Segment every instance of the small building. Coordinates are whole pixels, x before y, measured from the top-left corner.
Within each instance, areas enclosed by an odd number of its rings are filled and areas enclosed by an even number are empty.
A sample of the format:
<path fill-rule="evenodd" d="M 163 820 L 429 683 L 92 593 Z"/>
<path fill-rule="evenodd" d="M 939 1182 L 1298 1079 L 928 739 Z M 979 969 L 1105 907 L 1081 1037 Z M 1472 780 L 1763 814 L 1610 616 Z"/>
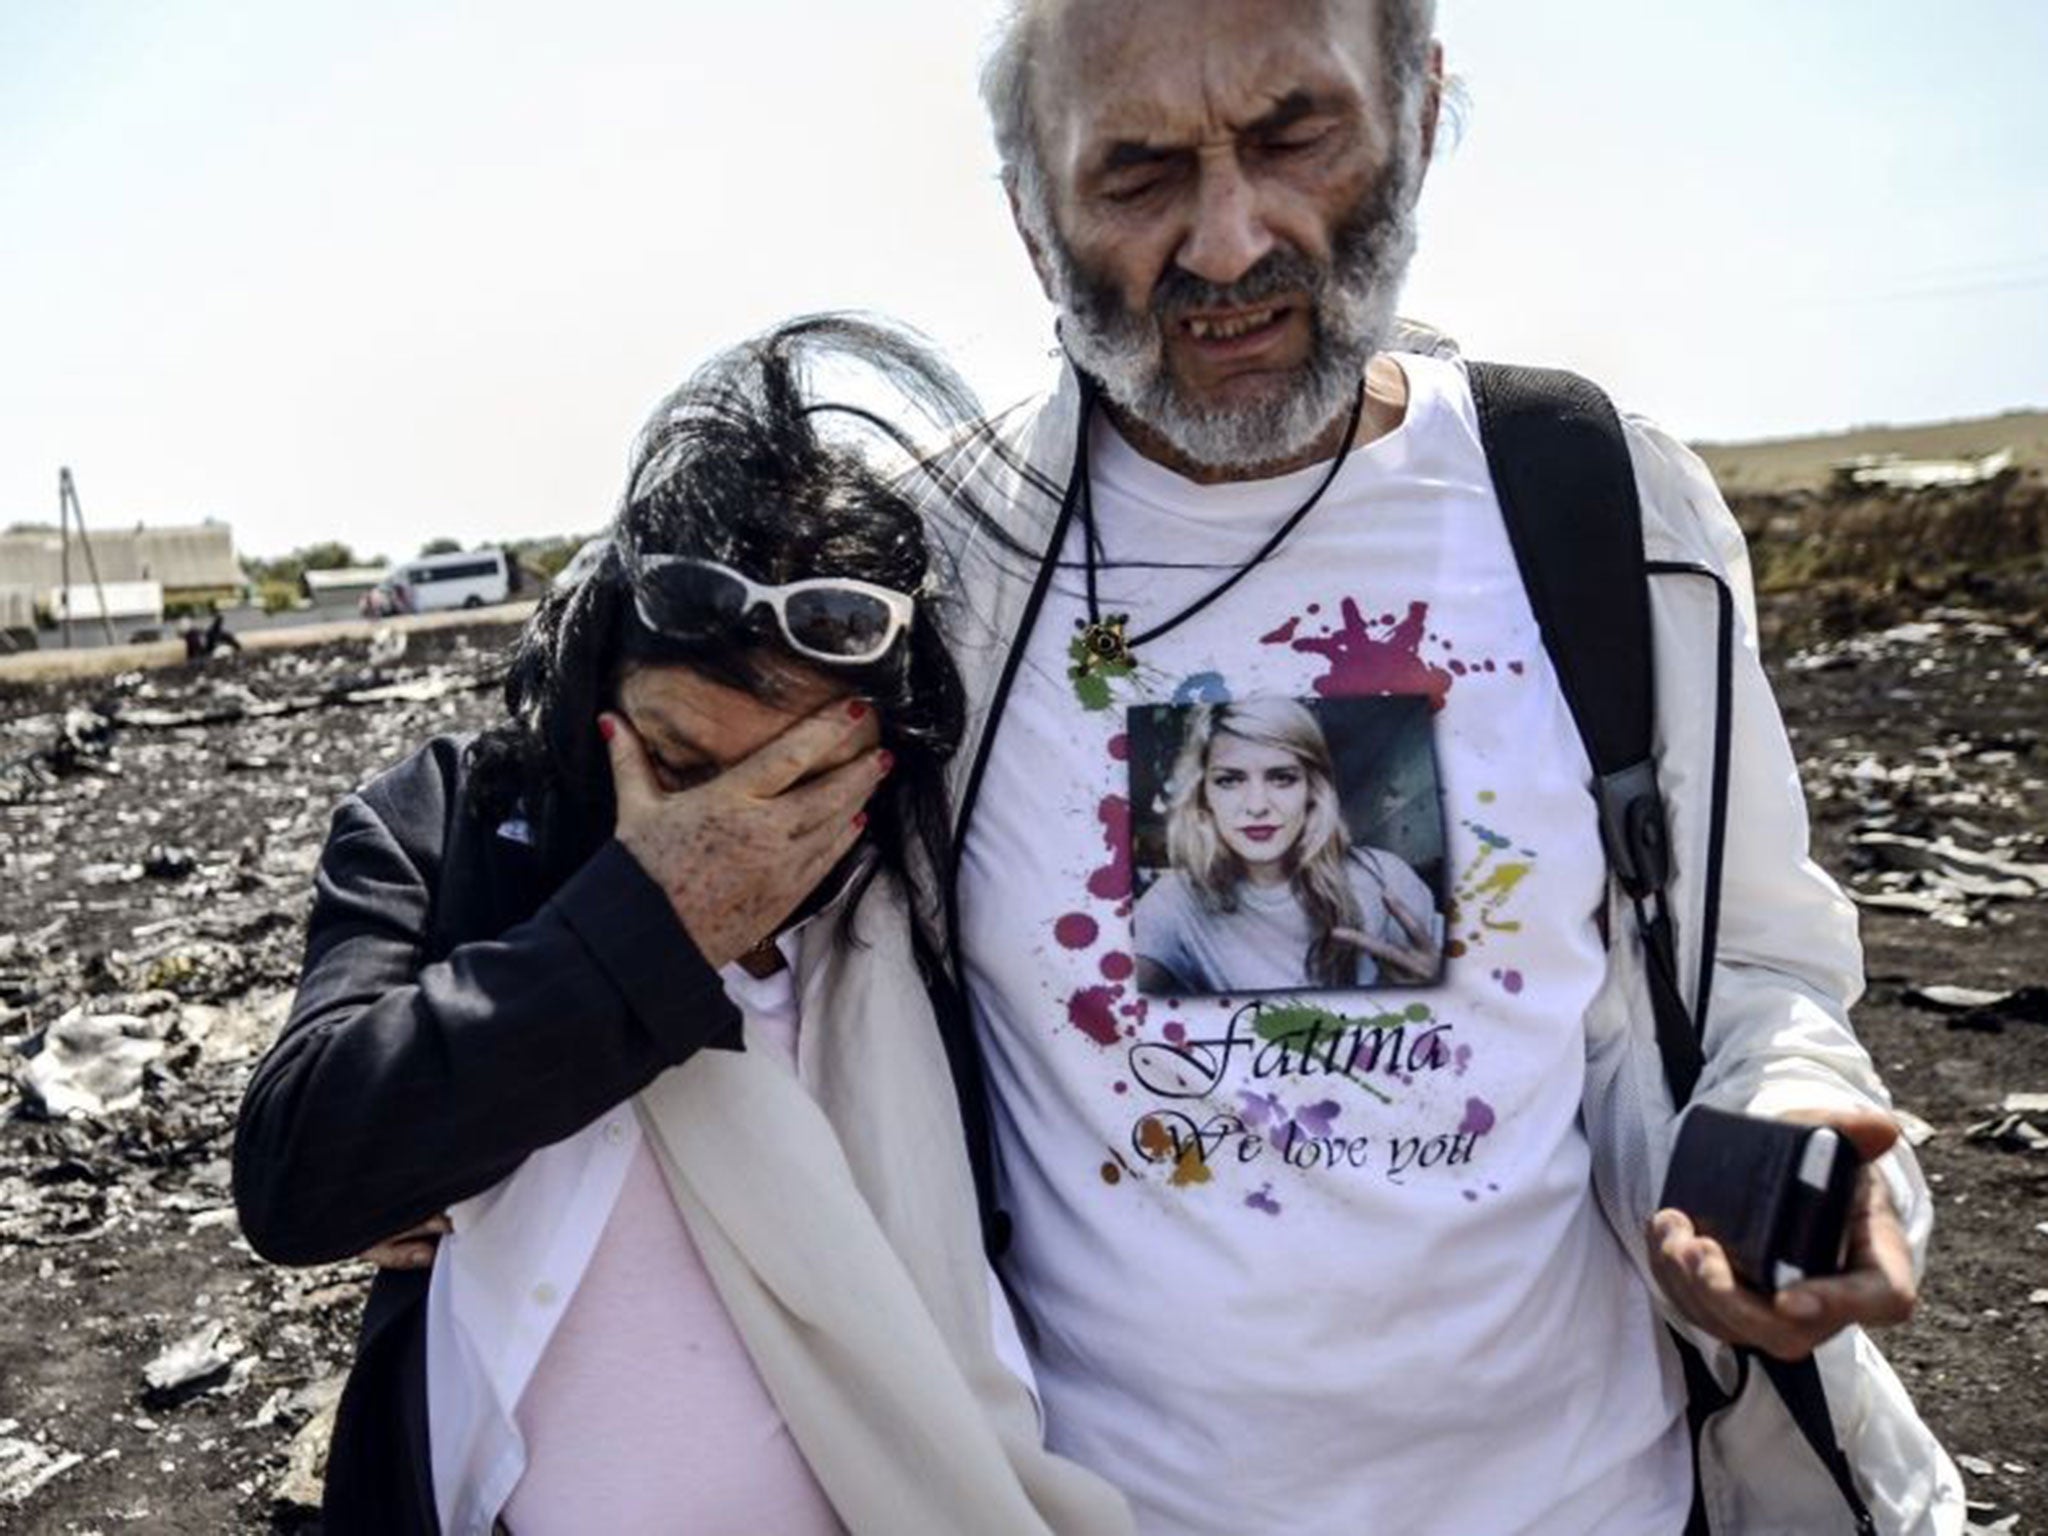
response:
<path fill-rule="evenodd" d="M 0 653 L 38 648 L 35 589 L 26 584 L 0 584 Z"/>
<path fill-rule="evenodd" d="M 101 583 L 153 582 L 161 589 L 162 601 L 171 605 L 239 602 L 246 585 L 228 524 L 210 520 L 196 525 L 115 529 L 87 528 L 93 560 L 90 565 L 76 534 L 72 534 L 68 578 L 72 585 L 89 587 L 95 567 Z M 63 544 L 58 528 L 40 527 L 0 533 L 0 585 L 23 586 L 43 594 L 66 582 Z"/>
<path fill-rule="evenodd" d="M 161 638 L 164 615 L 164 590 L 160 582 L 151 581 L 74 582 L 70 588 L 52 587 L 44 597 L 44 607 L 54 624 L 61 626 L 69 614 L 74 644 L 102 642 L 110 625 L 116 643 Z M 100 623 L 104 611 L 108 624 Z"/>

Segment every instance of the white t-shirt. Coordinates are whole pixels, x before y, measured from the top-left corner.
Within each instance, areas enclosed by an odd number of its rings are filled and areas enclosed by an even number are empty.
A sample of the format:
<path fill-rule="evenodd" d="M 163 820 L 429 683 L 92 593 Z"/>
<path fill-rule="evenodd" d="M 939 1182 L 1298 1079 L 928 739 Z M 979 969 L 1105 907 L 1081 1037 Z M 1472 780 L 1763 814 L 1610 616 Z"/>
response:
<path fill-rule="evenodd" d="M 1399 430 L 1349 455 L 1326 496 L 1275 556 L 1194 620 L 1139 648 L 1135 676 L 1075 678 L 1073 646 L 1085 617 L 1077 519 L 1000 721 L 966 844 L 961 896 L 964 956 L 992 1080 L 1003 1193 L 1017 1220 L 1008 1273 L 1027 1315 L 1052 1447 L 1099 1471 L 1133 1497 L 1142 1531 L 1666 1536 L 1682 1527 L 1691 1491 L 1681 1385 L 1647 1295 L 1597 1208 L 1581 1123 L 1584 1011 L 1605 971 L 1595 912 L 1605 889 L 1587 762 L 1538 636 L 1492 490 L 1462 369 L 1403 357 L 1412 400 Z M 1255 813 L 1306 850 L 1319 796 L 1341 802 L 1339 849 L 1389 851 L 1422 887 L 1440 982 L 1414 988 L 1361 968 L 1358 988 L 1272 992 L 1263 973 L 1233 979 L 1225 996 L 1141 994 L 1132 899 L 1186 874 L 1166 851 L 1179 745 L 1209 721 L 1300 719 L 1272 699 L 1302 700 L 1328 748 L 1321 788 L 1307 748 L 1292 757 L 1309 801 Z M 1103 613 L 1125 612 L 1140 635 L 1237 569 L 1314 487 L 1326 465 L 1269 481 L 1200 487 L 1137 455 L 1099 418 L 1090 445 Z"/>

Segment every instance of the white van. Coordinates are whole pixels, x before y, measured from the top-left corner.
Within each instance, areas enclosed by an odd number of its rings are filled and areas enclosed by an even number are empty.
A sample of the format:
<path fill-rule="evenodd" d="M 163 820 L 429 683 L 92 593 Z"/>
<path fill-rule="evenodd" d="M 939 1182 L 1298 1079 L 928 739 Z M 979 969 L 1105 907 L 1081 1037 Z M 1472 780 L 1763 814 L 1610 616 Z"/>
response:
<path fill-rule="evenodd" d="M 518 568 L 502 549 L 492 548 L 419 557 L 392 568 L 374 590 L 364 596 L 361 606 L 367 616 L 380 617 L 395 613 L 425 613 L 506 603 L 519 585 Z"/>

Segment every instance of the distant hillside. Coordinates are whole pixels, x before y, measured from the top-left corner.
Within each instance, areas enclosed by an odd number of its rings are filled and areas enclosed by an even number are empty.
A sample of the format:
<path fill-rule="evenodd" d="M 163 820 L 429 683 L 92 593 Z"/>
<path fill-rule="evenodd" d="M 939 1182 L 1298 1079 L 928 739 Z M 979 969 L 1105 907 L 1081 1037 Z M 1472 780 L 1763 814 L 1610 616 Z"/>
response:
<path fill-rule="evenodd" d="M 2048 412 L 2033 411 L 1978 420 L 1902 428 L 1873 428 L 1803 439 L 1701 447 L 1748 539 L 1767 650 L 1886 628 L 1945 605 L 1988 612 L 2048 641 Z M 1911 459 L 1979 459 L 2009 449 L 2019 472 L 1964 486 L 1905 490 L 1831 483 L 1833 465 L 1857 456 L 1896 454 Z"/>
<path fill-rule="evenodd" d="M 1994 417 L 1908 427 L 1868 427 L 1831 435 L 1733 444 L 1694 444 L 1729 495 L 1823 488 L 1834 463 L 1864 454 L 1897 454 L 1912 458 L 1977 458 L 2005 449 L 2012 450 L 2021 469 L 2037 474 L 2048 473 L 2048 411 L 2016 411 Z"/>

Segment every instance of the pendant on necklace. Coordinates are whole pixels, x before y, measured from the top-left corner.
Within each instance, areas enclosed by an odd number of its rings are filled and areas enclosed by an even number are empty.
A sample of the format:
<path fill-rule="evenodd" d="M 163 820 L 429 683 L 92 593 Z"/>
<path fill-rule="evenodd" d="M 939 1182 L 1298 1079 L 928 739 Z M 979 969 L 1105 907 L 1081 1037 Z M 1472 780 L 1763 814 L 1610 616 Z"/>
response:
<path fill-rule="evenodd" d="M 1083 626 L 1077 645 L 1071 649 L 1074 659 L 1073 675 L 1078 678 L 1099 673 L 1119 673 L 1127 671 L 1135 664 L 1126 631 L 1129 614 L 1110 614 Z"/>
<path fill-rule="evenodd" d="M 1069 674 L 1078 702 L 1090 712 L 1108 709 L 1113 703 L 1112 681 L 1132 676 L 1137 666 L 1126 631 L 1129 614 L 1112 614 L 1086 623 L 1076 622 L 1077 631 L 1067 648 L 1071 664 Z"/>

